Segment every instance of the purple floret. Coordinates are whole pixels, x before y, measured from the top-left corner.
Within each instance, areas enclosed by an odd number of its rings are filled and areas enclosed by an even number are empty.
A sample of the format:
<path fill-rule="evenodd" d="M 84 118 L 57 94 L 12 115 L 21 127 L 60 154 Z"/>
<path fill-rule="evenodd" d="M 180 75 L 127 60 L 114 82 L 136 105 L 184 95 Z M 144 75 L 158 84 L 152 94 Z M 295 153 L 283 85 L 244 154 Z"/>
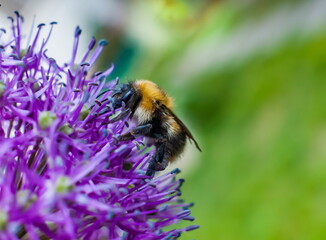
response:
<path fill-rule="evenodd" d="M 61 66 L 52 58 L 47 55 L 46 45 L 50 38 L 55 22 L 50 23 L 49 29 L 45 24 L 38 25 L 35 36 L 30 38 L 25 36 L 22 28 L 23 20 L 19 13 L 15 12 L 15 18 L 10 17 L 12 24 L 11 31 L 1 29 L 0 34 L 0 239 L 118 239 L 177 239 L 182 232 L 199 228 L 195 225 L 180 229 L 166 230 L 166 228 L 182 220 L 194 221 L 188 209 L 191 205 L 182 202 L 179 197 L 183 180 L 176 180 L 175 175 L 180 171 L 176 170 L 150 180 L 145 174 L 149 160 L 155 150 L 144 143 L 142 137 L 132 141 L 118 142 L 117 137 L 127 129 L 126 123 L 128 115 L 118 120 L 121 110 L 113 112 L 109 102 L 110 94 L 117 84 L 117 80 L 108 80 L 113 66 L 101 72 L 94 73 L 93 67 L 107 42 L 91 40 L 84 55 L 78 63 L 76 58 L 81 29 L 77 26 L 71 58 L 67 63 Z M 49 33 L 43 35 L 46 28 Z"/>

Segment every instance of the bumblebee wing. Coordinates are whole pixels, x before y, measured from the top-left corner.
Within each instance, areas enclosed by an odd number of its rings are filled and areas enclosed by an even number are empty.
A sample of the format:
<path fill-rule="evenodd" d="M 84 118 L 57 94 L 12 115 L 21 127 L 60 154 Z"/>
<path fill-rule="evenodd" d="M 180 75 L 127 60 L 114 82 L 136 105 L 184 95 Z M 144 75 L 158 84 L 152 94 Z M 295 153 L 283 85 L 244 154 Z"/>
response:
<path fill-rule="evenodd" d="M 190 131 L 180 119 L 168 108 L 164 105 L 162 104 L 161 106 L 163 111 L 166 112 L 173 117 L 176 122 L 181 126 L 182 130 L 186 132 L 187 137 L 193 141 L 197 149 L 201 152 L 202 152 L 202 151 L 197 142 L 194 138 Z"/>

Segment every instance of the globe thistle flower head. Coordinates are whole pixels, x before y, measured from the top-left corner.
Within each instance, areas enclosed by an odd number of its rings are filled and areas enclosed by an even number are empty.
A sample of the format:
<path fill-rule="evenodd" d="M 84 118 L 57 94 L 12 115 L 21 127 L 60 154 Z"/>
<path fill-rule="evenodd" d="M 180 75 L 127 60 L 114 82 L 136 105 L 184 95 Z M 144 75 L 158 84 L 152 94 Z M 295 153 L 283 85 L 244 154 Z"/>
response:
<path fill-rule="evenodd" d="M 107 42 L 103 40 L 98 42 L 93 38 L 81 60 L 77 61 L 77 53 L 81 29 L 76 27 L 71 57 L 66 64 L 61 65 L 48 55 L 46 47 L 56 23 L 38 25 L 35 34 L 28 37 L 23 32 L 23 17 L 16 11 L 15 18 L 9 17 L 12 25 L 10 32 L 1 28 L 0 35 L 0 239 L 177 239 L 182 232 L 199 228 L 195 225 L 181 229 L 166 230 L 166 228 L 182 220 L 193 221 L 188 208 L 192 205 L 184 203 L 180 199 L 180 188 L 183 181 L 175 179 L 178 169 L 150 180 L 145 174 L 150 157 L 154 150 L 146 145 L 141 137 L 132 141 L 118 142 L 117 137 L 127 129 L 128 112 L 123 109 L 113 111 L 109 102 L 111 92 L 117 86 L 117 80 L 108 81 L 113 65 L 102 72 L 93 73 L 94 65 Z"/>

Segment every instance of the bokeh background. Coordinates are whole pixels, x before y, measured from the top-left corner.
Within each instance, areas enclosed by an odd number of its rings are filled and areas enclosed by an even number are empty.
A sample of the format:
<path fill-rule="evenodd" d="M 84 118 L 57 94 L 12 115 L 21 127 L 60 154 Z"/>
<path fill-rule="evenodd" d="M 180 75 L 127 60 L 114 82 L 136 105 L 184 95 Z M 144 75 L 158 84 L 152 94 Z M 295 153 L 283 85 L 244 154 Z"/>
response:
<path fill-rule="evenodd" d="M 115 67 L 112 77 L 119 76 L 122 81 L 137 79 L 149 79 L 158 83 L 175 98 L 176 106 L 175 111 L 191 130 L 203 149 L 201 154 L 190 143 L 182 159 L 173 166 L 182 168 L 181 176 L 186 179 L 183 189 L 183 196 L 186 201 L 195 203 L 192 212 L 196 219 L 194 223 L 201 225 L 201 229 L 183 234 L 180 239 L 217 240 L 326 240 L 326 27 L 326 1 L 322 0 L 214 0 L 155 0 L 129 1 L 107 0 L 80 1 L 2 0 L 0 9 L 1 25 L 7 25 L 6 16 L 13 15 L 13 10 L 19 10 L 25 17 L 28 28 L 32 23 L 34 14 L 36 23 L 58 20 L 48 54 L 64 61 L 70 56 L 74 29 L 77 24 L 83 29 L 81 45 L 85 49 L 91 36 L 108 39 L 110 43 L 101 59 L 99 70 L 114 63 Z"/>

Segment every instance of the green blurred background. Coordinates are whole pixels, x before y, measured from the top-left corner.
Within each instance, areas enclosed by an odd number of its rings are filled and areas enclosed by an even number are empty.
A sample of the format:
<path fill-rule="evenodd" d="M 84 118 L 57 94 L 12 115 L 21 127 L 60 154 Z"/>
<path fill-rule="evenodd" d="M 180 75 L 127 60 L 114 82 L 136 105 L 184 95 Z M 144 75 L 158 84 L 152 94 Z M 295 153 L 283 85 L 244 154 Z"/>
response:
<path fill-rule="evenodd" d="M 127 6 L 135 14 L 132 24 L 114 31 L 106 26 L 99 28 L 96 35 L 106 32 L 105 37 L 111 40 L 111 46 L 107 48 L 108 59 L 116 64 L 115 74 L 125 80 L 137 78 L 149 79 L 158 83 L 176 99 L 176 112 L 190 127 L 204 151 L 199 155 L 193 149 L 177 166 L 184 170 L 181 176 L 187 178 L 182 190 L 185 201 L 192 201 L 196 204 L 192 209 L 196 224 L 201 225 L 201 229 L 183 234 L 181 239 L 266 240 L 326 239 L 326 147 L 326 34 L 325 3 L 321 1 L 193 1 L 167 0 L 136 2 Z"/>
<path fill-rule="evenodd" d="M 116 1 L 112 0 L 82 1 L 42 1 L 36 0 L 24 1 L 3 1 L 2 10 L 9 10 L 3 15 L 12 15 L 12 10 L 20 8 L 27 19 L 28 13 L 51 17 L 49 21 L 58 20 L 58 27 L 81 25 L 84 31 L 83 40 L 88 41 L 87 33 L 108 39 L 110 43 L 101 59 L 101 70 L 112 62 L 116 65 L 113 75 L 124 81 L 135 79 L 149 79 L 156 82 L 175 98 L 176 106 L 175 111 L 191 130 L 203 150 L 201 154 L 190 143 L 183 158 L 173 166 L 182 168 L 181 176 L 186 179 L 183 189 L 183 198 L 188 202 L 195 202 L 192 213 L 196 220 L 192 223 L 183 223 L 177 226 L 182 227 L 192 224 L 200 224 L 200 229 L 182 234 L 181 239 L 216 240 L 326 240 L 326 80 L 326 0 L 219 0 L 168 0 Z M 64 41 L 71 48 L 73 27 L 68 32 L 71 40 L 64 37 L 53 43 L 65 52 Z M 63 31 L 57 30 L 57 35 Z"/>
<path fill-rule="evenodd" d="M 204 151 L 198 155 L 193 145 L 181 161 L 175 165 L 184 170 L 181 177 L 187 178 L 183 188 L 183 198 L 196 204 L 191 210 L 196 219 L 194 223 L 201 225 L 201 229 L 183 234 L 181 239 L 264 240 L 299 240 L 326 239 L 326 95 L 326 32 L 325 1 L 275 1 L 270 0 L 244 1 L 194 1 L 168 0 L 135 2 L 126 5 L 132 19 L 119 28 L 99 26 L 95 35 L 101 35 L 111 41 L 104 64 L 111 60 L 116 64 L 115 75 L 124 80 L 143 78 L 157 82 L 176 99 L 176 111 L 193 132 Z"/>

